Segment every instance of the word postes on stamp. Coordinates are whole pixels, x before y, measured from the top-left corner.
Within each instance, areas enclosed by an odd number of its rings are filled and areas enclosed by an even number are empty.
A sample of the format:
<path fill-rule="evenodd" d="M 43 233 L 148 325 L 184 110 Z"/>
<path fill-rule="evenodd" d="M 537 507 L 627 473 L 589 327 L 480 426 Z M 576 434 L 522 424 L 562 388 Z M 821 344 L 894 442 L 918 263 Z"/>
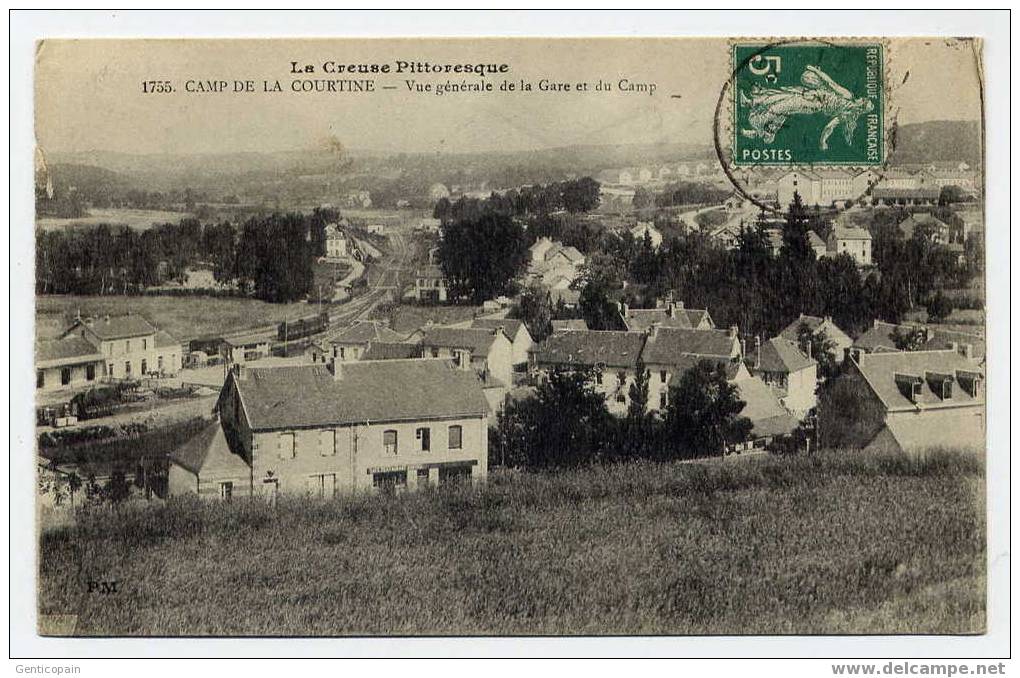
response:
<path fill-rule="evenodd" d="M 885 162 L 884 101 L 884 57 L 882 44 L 834 44 L 826 41 L 788 44 L 746 43 L 732 45 L 733 66 L 732 97 L 733 164 L 738 165 L 775 165 L 852 166 L 879 165 Z"/>

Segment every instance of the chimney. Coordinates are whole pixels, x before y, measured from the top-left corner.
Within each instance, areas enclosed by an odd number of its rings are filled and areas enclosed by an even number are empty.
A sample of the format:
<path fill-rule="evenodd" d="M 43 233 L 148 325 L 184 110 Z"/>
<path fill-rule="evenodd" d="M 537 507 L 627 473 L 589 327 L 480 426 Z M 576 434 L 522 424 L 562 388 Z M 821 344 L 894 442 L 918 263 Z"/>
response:
<path fill-rule="evenodd" d="M 676 317 L 676 305 L 671 301 L 666 304 L 666 316 L 672 319 Z"/>
<path fill-rule="evenodd" d="M 676 302 L 675 305 L 678 311 L 679 310 L 684 310 L 685 306 L 684 307 L 684 303 L 682 300 Z"/>
<path fill-rule="evenodd" d="M 755 358 L 754 367 L 756 370 L 760 369 L 761 340 L 759 335 L 755 335 Z"/>

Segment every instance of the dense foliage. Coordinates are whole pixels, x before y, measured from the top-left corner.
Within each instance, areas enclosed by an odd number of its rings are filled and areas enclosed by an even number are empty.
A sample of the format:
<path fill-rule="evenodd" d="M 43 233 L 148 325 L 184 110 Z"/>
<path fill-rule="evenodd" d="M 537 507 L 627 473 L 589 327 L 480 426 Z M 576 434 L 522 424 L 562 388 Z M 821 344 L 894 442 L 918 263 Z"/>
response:
<path fill-rule="evenodd" d="M 307 296 L 312 288 L 314 258 L 324 253 L 324 226 L 340 217 L 335 211 L 316 209 L 311 215 L 274 213 L 250 218 L 239 226 L 228 222 L 204 224 L 194 218 L 158 225 L 143 231 L 105 225 L 38 232 L 36 248 L 36 289 L 38 294 L 85 294 L 94 295 L 140 293 L 165 282 L 182 280 L 188 267 L 198 264 L 211 266 L 216 281 L 234 284 L 234 293 L 272 302 L 293 301 Z"/>
<path fill-rule="evenodd" d="M 745 403 L 739 399 L 736 387 L 727 381 L 722 368 L 705 361 L 685 373 L 679 385 L 670 389 L 668 407 L 661 416 L 647 413 L 649 374 L 640 360 L 636 371 L 639 376 L 629 387 L 627 416 L 618 418 L 609 413 L 604 394 L 595 391 L 595 370 L 556 369 L 551 371 L 537 383 L 534 396 L 511 401 L 497 417 L 497 426 L 490 437 L 490 464 L 529 468 L 568 467 L 607 461 L 641 458 L 663 460 L 721 456 L 725 445 L 747 440 L 751 423 L 739 415 Z"/>
<path fill-rule="evenodd" d="M 451 294 L 456 298 L 468 298 L 477 303 L 512 291 L 515 279 L 522 273 L 527 263 L 527 252 L 523 227 L 506 214 L 487 212 L 475 219 L 461 219 L 443 223 L 438 251 L 438 261 L 448 282 Z"/>

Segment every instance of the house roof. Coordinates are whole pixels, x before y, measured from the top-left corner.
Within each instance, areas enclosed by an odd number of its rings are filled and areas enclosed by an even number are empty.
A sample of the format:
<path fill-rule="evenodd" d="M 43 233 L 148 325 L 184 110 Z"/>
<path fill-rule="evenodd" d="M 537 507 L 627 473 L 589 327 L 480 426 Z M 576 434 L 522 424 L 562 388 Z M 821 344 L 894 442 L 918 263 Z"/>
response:
<path fill-rule="evenodd" d="M 588 330 L 587 322 L 583 319 L 555 319 L 551 321 L 553 331 L 575 331 L 579 330 L 584 331 Z"/>
<path fill-rule="evenodd" d="M 832 229 L 833 236 L 838 240 L 872 240 L 870 232 L 863 228 L 838 225 L 834 225 Z"/>
<path fill-rule="evenodd" d="M 522 320 L 505 318 L 475 318 L 471 324 L 471 328 L 491 330 L 502 329 L 509 339 L 514 340 L 517 336 L 521 328 L 526 328 Z"/>
<path fill-rule="evenodd" d="M 817 364 L 815 360 L 808 357 L 801 351 L 797 344 L 783 337 L 775 337 L 761 344 L 759 358 L 755 363 L 759 366 L 755 369 L 762 371 L 781 373 L 793 373 L 810 367 Z"/>
<path fill-rule="evenodd" d="M 940 231 L 950 229 L 947 224 L 929 213 L 917 213 L 909 216 L 899 223 L 898 227 L 905 238 L 912 238 L 915 230 L 918 226 L 933 227 Z"/>
<path fill-rule="evenodd" d="M 250 473 L 250 467 L 242 458 L 231 451 L 219 421 L 212 421 L 201 431 L 183 445 L 170 453 L 170 461 L 199 476 L 204 474 L 221 475 L 234 474 L 244 477 Z"/>
<path fill-rule="evenodd" d="M 755 377 L 737 382 L 738 396 L 746 403 L 739 415 L 748 418 L 752 423 L 753 427 L 752 432 L 755 437 L 768 437 L 787 434 L 793 431 L 798 425 L 797 419 L 785 409 L 772 389 L 759 378 Z"/>
<path fill-rule="evenodd" d="M 421 358 L 421 346 L 419 343 L 401 342 L 376 342 L 370 344 L 365 352 L 361 355 L 361 360 L 365 361 L 370 360 L 388 360 Z"/>
<path fill-rule="evenodd" d="M 645 364 L 674 364 L 682 355 L 730 357 L 733 353 L 736 338 L 730 336 L 728 331 L 711 329 L 704 330 L 673 328 L 654 328 L 651 333 L 645 346 L 643 357 Z"/>
<path fill-rule="evenodd" d="M 490 409 L 474 371 L 456 369 L 446 360 L 386 360 L 339 363 L 340 375 L 337 379 L 326 365 L 307 365 L 261 368 L 242 368 L 239 376 L 231 373 L 225 388 L 236 385 L 251 426 L 254 430 L 290 429 L 390 421 L 407 421 L 461 416 L 470 417 L 486 415 Z"/>
<path fill-rule="evenodd" d="M 805 324 L 810 328 L 812 332 L 816 332 L 820 329 L 825 332 L 826 336 L 832 340 L 837 340 L 839 334 L 847 341 L 851 340 L 849 336 L 834 323 L 830 317 L 821 317 L 801 314 L 798 318 L 794 319 L 789 325 L 781 331 L 780 336 L 797 343 L 799 336 L 800 325 Z"/>
<path fill-rule="evenodd" d="M 103 361 L 105 357 L 90 343 L 76 334 L 57 339 L 36 341 L 35 366 L 41 368 Z"/>
<path fill-rule="evenodd" d="M 675 308 L 671 317 L 668 308 L 657 308 L 653 309 L 627 309 L 623 319 L 629 330 L 642 331 L 650 328 L 654 323 L 662 327 L 681 328 L 689 329 L 694 326 L 685 310 L 681 308 Z"/>
<path fill-rule="evenodd" d="M 553 334 L 544 341 L 534 346 L 531 351 L 535 361 L 540 364 L 587 366 L 604 365 L 608 367 L 634 368 L 645 344 L 646 335 L 642 332 L 616 331 L 573 330 Z"/>
<path fill-rule="evenodd" d="M 422 342 L 423 346 L 436 347 L 470 349 L 473 357 L 487 357 L 499 335 L 498 331 L 481 328 L 468 328 L 436 327 L 425 327 Z"/>
<path fill-rule="evenodd" d="M 373 342 L 398 342 L 404 340 L 406 336 L 396 332 L 383 324 L 376 321 L 358 321 L 329 339 L 331 344 L 367 344 Z"/>
<path fill-rule="evenodd" d="M 719 356 L 708 356 L 682 355 L 675 359 L 671 365 L 673 372 L 668 384 L 670 388 L 679 386 L 685 373 L 703 361 L 707 361 L 715 365 L 723 365 L 725 377 L 729 381 L 734 381 L 741 373 L 741 362 Z M 748 376 L 745 371 L 744 376 Z"/>
<path fill-rule="evenodd" d="M 901 351 L 879 352 L 862 355 L 857 363 L 858 368 L 871 388 L 889 410 L 912 409 L 941 405 L 972 405 L 984 403 L 983 391 L 975 398 L 962 388 L 957 378 L 959 373 L 984 374 L 975 364 L 954 350 L 931 350 L 927 351 Z M 939 381 L 944 374 L 954 381 L 951 400 L 945 401 L 932 387 L 932 383 Z M 908 386 L 911 381 L 920 384 L 920 392 L 917 398 L 917 405 L 910 399 Z"/>
<path fill-rule="evenodd" d="M 156 331 L 154 326 L 149 323 L 144 317 L 136 314 L 128 314 L 120 316 L 107 316 L 103 318 L 94 318 L 90 323 L 86 321 L 76 321 L 72 328 L 82 324 L 89 328 L 101 340 L 111 340 L 141 336 L 152 334 Z"/>
<path fill-rule="evenodd" d="M 826 247 L 826 243 L 822 239 L 815 231 L 809 230 L 807 234 L 808 243 L 810 247 L 814 248 L 821 247 Z"/>
<path fill-rule="evenodd" d="M 576 263 L 584 260 L 584 255 L 579 250 L 572 246 L 561 246 L 559 247 L 555 247 L 546 254 L 546 260 L 557 254 L 561 254 L 572 263 Z"/>
<path fill-rule="evenodd" d="M 897 328 L 901 333 L 919 329 L 925 331 L 926 339 L 921 345 L 922 350 L 944 350 L 952 348 L 954 342 L 958 347 L 968 345 L 972 346 L 972 356 L 978 359 L 985 357 L 985 339 L 979 335 L 919 325 L 912 325 L 908 324 L 898 325 L 876 320 L 871 328 L 862 334 L 853 342 L 853 346 L 869 352 L 884 351 L 898 351 L 894 338 Z"/>
<path fill-rule="evenodd" d="M 182 344 L 180 342 L 167 332 L 162 330 L 157 330 L 154 340 L 155 347 L 173 346 Z"/>

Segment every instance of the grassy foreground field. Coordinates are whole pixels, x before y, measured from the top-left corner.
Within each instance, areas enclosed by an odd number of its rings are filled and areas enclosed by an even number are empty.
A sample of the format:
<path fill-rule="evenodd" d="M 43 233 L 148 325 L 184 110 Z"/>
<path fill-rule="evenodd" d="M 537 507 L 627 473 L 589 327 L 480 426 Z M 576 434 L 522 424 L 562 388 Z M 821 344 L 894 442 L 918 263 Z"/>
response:
<path fill-rule="evenodd" d="M 45 531 L 40 539 L 40 614 L 78 614 L 75 635 L 209 634 L 310 635 L 383 634 L 591 634 L 980 633 L 985 625 L 984 471 L 980 460 L 952 454 L 934 454 L 922 463 L 901 458 L 824 454 L 806 458 L 767 458 L 699 464 L 631 464 L 549 474 L 495 473 L 486 487 L 446 489 L 397 497 L 363 497 L 334 501 L 282 500 L 275 509 L 256 501 L 208 504 L 187 502 L 82 516 L 77 525 Z M 117 594 L 88 594 L 87 581 L 118 581 Z"/>
<path fill-rule="evenodd" d="M 50 339 L 66 327 L 66 322 L 79 308 L 83 315 L 123 314 L 131 312 L 140 314 L 181 340 L 212 334 L 218 335 L 314 314 L 319 310 L 317 305 L 300 302 L 285 304 L 273 304 L 253 299 L 218 297 L 37 295 L 36 302 L 37 336 Z"/>

